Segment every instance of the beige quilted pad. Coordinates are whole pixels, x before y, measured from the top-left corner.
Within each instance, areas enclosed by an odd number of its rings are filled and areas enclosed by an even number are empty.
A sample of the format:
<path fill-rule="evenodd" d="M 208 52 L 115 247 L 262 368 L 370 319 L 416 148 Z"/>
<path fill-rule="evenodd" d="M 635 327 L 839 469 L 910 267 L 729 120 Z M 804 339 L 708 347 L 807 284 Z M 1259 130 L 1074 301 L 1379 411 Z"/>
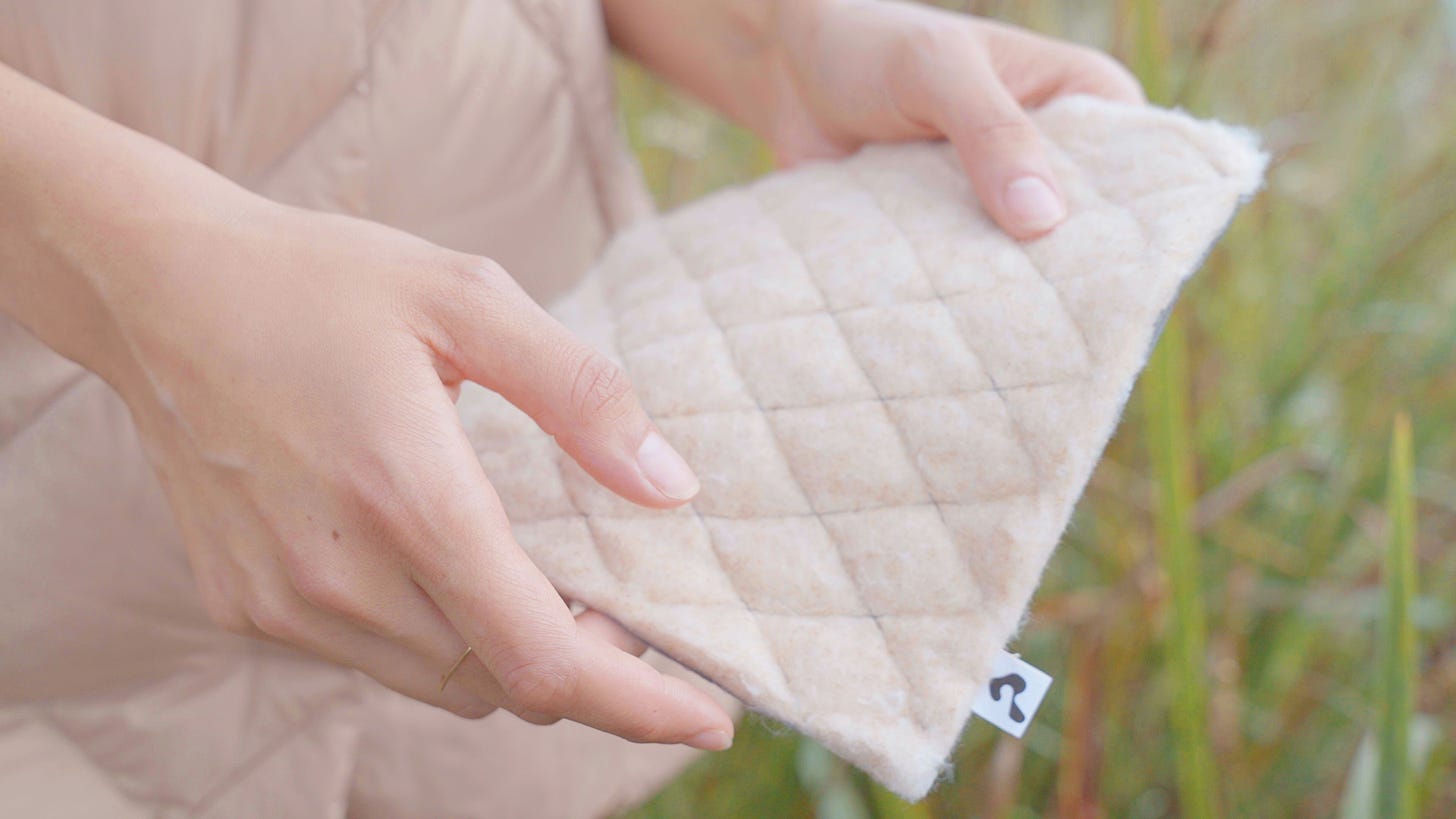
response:
<path fill-rule="evenodd" d="M 565 595 L 608 613 L 649 643 L 735 694 L 750 707 L 805 732 L 907 798 L 921 798 L 945 765 L 995 653 L 1009 641 L 1179 288 L 1262 177 L 1264 158 L 1247 134 L 1171 113 L 1074 97 L 1038 112 L 1072 215 L 1052 234 L 1027 244 L 1010 240 L 980 212 L 952 151 L 944 145 L 879 146 L 842 162 L 812 165 L 714 195 L 617 237 L 585 284 L 553 309 L 566 324 L 626 366 L 648 411 L 700 476 L 703 491 L 692 505 L 667 513 L 636 508 L 600 488 L 523 415 L 483 390 L 468 391 L 461 414 L 526 550 Z"/>

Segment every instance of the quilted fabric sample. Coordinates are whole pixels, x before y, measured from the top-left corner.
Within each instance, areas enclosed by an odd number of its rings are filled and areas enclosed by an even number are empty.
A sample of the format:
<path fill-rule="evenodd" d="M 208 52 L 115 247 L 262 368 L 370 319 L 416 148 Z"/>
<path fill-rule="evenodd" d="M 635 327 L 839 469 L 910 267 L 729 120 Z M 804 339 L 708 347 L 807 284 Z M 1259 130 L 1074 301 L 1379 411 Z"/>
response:
<path fill-rule="evenodd" d="M 1070 97 L 1036 113 L 1069 205 L 1068 220 L 1045 238 L 1019 244 L 997 229 L 979 209 L 955 156 L 945 145 L 876 146 L 845 161 L 810 165 L 711 196 L 619 235 L 581 286 L 552 309 L 568 326 L 625 366 L 647 410 L 703 481 L 693 504 L 668 512 L 640 509 L 601 489 L 522 414 L 482 389 L 462 396 L 461 415 L 525 549 L 565 595 L 613 616 L 637 635 L 761 711 L 806 733 L 908 799 L 923 797 L 946 764 L 995 653 L 1010 640 L 1179 288 L 1262 177 L 1265 158 L 1246 133 L 1167 111 Z"/>

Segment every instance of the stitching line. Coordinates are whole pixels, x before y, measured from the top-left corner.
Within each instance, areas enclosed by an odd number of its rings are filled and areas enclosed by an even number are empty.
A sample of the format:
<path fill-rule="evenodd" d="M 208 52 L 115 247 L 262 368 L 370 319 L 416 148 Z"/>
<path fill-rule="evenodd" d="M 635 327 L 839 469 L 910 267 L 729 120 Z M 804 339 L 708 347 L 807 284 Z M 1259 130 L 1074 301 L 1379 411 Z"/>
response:
<path fill-rule="evenodd" d="M 733 574 L 729 572 L 723 562 L 717 541 L 696 504 L 692 503 L 689 507 L 706 536 L 716 564 L 754 626 L 760 641 L 775 665 L 796 710 L 802 710 L 800 697 L 789 674 L 785 670 L 785 664 L 767 635 L 755 611 L 750 608 L 734 582 Z M 681 251 L 668 230 L 658 230 L 658 235 L 671 252 L 673 264 L 678 267 L 683 277 L 694 284 L 693 291 L 696 298 L 702 303 L 702 290 L 682 259 Z M 793 465 L 783 451 L 773 426 L 768 419 L 768 413 L 759 402 L 751 386 L 744 382 L 744 392 L 753 400 L 774 444 L 776 453 L 793 476 Z M 717 331 L 741 382 L 743 378 L 725 331 L 704 303 L 703 308 Z M 813 501 L 803 489 L 803 483 L 794 475 L 795 480 L 809 507 L 813 511 Z M 833 542 L 826 527 L 825 532 L 826 540 Z M 844 568 L 846 574 L 854 586 L 852 575 Z M 860 605 L 869 611 L 861 598 Z M 818 514 L 815 510 L 812 515 L 818 520 Z M 613 321 L 614 335 L 617 324 Z"/>
<path fill-rule="evenodd" d="M 767 416 L 782 410 L 798 410 L 842 407 L 858 403 L 871 403 L 877 401 L 885 405 L 922 400 L 966 398 L 981 395 L 1027 390 L 1081 383 L 1087 379 L 1083 375 L 1064 381 L 1031 382 L 1008 385 L 997 385 L 987 373 L 988 380 L 992 380 L 993 386 L 978 389 L 929 394 L 923 393 L 899 395 L 881 395 L 876 399 L 867 398 L 804 404 L 794 403 L 771 405 L 760 405 L 759 409 Z M 753 412 L 751 408 L 742 408 L 653 414 L 653 418 L 658 420 L 717 415 L 739 415 Z"/>
<path fill-rule="evenodd" d="M 783 668 L 783 662 L 774 649 L 772 643 L 767 637 L 760 622 L 750 609 L 732 580 L 732 576 L 726 569 L 719 554 L 717 543 L 702 514 L 691 502 L 687 507 L 692 512 L 708 543 L 715 563 L 737 598 L 740 610 L 749 615 L 748 619 L 753 623 L 760 643 L 774 664 L 784 682 L 784 690 L 790 695 L 790 704 L 795 711 L 801 709 L 798 695 Z M 553 460 L 564 494 L 586 529 L 589 541 L 598 561 L 623 589 L 629 587 L 609 562 L 603 559 L 591 522 L 592 516 L 580 508 L 571 492 L 567 490 L 563 462 L 567 455 L 557 452 Z M 679 267 L 683 276 L 690 277 L 665 232 L 658 232 L 660 236 L 673 252 L 672 262 Z M 614 348 L 618 348 L 617 331 L 618 324 L 614 317 L 610 323 L 612 336 L 611 341 Z M 649 595 L 637 589 L 633 589 L 655 605 L 664 605 Z M 715 683 L 730 689 L 730 681 L 714 679 Z M 750 699 L 745 689 L 739 697 L 746 702 Z M 701 608 L 704 604 L 675 604 Z M 701 299 L 699 288 L 694 288 L 694 292 Z M 606 297 L 604 292 L 600 295 L 605 303 Z M 549 520 L 563 519 L 558 517 Z"/>
<path fill-rule="evenodd" d="M 866 601 L 855 574 L 845 562 L 842 549 L 825 524 L 813 498 L 805 492 L 816 518 L 835 547 L 835 557 L 851 583 L 860 604 L 869 614 L 881 638 L 886 655 L 906 686 L 907 693 L 913 696 L 916 687 L 907 671 L 891 646 L 877 612 Z M 831 320 L 840 341 L 850 353 L 849 358 L 854 361 L 862 376 L 874 392 L 886 420 L 895 430 L 902 454 L 912 465 L 921 491 L 928 498 L 933 498 L 922 471 L 909 452 L 901 430 L 891 417 L 883 395 L 848 343 L 837 315 L 831 314 Z M 753 203 L 766 222 L 772 224 L 786 245 L 802 255 L 802 249 L 792 240 L 779 223 L 770 217 L 756 186 L 746 189 L 745 194 Z M 808 279 L 819 293 L 821 299 L 826 305 L 831 302 L 812 269 L 808 268 Z M 922 730 L 927 727 L 912 708 L 907 706 L 901 711 Z M 768 424 L 773 439 L 782 456 L 782 444 L 772 422 Z M 785 462 L 789 464 L 791 473 L 795 472 L 793 462 L 784 455 Z M 802 488 L 807 484 L 795 473 L 795 478 Z M 709 313 L 710 318 L 716 325 L 716 318 Z M 728 352 L 732 356 L 731 344 Z"/>
<path fill-rule="evenodd" d="M 1000 399 L 1016 437 L 1018 448 L 1031 466 L 1037 483 L 1041 481 L 1041 466 L 1033 456 L 1026 442 L 1024 429 L 1005 396 L 1007 392 L 1041 387 L 1073 385 L 1086 382 L 1097 362 L 1084 329 L 1068 307 L 1062 293 L 1024 246 L 1015 242 L 1016 249 L 1042 282 L 1053 291 L 1061 315 L 1076 332 L 1088 365 L 1083 374 L 1057 381 L 1001 385 L 982 363 L 982 369 L 991 384 L 991 388 L 933 395 L 884 396 L 852 349 L 850 355 L 876 394 L 876 398 L 889 417 L 888 405 L 891 401 L 921 398 L 957 398 L 992 392 Z M 873 620 L 880 634 L 888 657 L 913 694 L 911 678 L 899 661 L 884 631 L 880 618 L 903 616 L 946 618 L 983 614 L 978 610 L 906 614 L 874 612 L 865 602 L 857 581 L 844 562 L 842 553 L 833 537 L 828 538 L 836 546 L 835 555 L 867 614 L 847 613 L 800 614 L 775 612 L 749 607 L 733 582 L 733 575 L 724 568 L 717 544 L 703 514 L 694 504 L 688 507 L 703 530 L 719 569 L 739 599 L 733 610 L 748 612 L 757 630 L 760 641 L 776 664 L 795 705 L 800 706 L 799 697 L 784 669 L 783 663 L 763 631 L 757 615 L 769 615 L 799 619 L 857 618 Z M 899 223 L 890 216 L 881 199 L 865 182 L 855 163 L 848 163 L 847 170 L 855 185 L 911 252 L 916 264 L 916 271 L 935 294 L 935 298 L 896 302 L 885 307 L 899 307 L 920 304 L 936 304 L 948 313 L 959 343 L 980 363 L 986 359 L 970 342 L 947 302 L 961 293 L 945 293 L 928 273 L 918 248 Z M 619 356 L 662 342 L 707 333 L 715 333 L 722 339 L 729 358 L 733 360 L 733 347 L 728 342 L 726 328 L 771 324 L 795 316 L 830 315 L 842 342 L 845 332 L 837 317 L 841 313 L 884 309 L 877 306 L 859 306 L 834 310 L 828 309 L 780 315 L 770 319 L 725 325 L 706 304 L 701 304 L 712 325 L 712 330 L 700 330 L 655 338 L 630 350 L 623 350 L 617 331 L 619 321 L 612 321 L 613 344 Z M 915 469 L 918 480 L 947 530 L 953 531 L 945 519 L 945 507 L 968 507 L 976 504 L 940 502 L 931 495 L 923 469 L 913 456 L 903 430 L 890 418 L 900 443 L 902 453 Z M 702 302 L 701 282 L 710 276 L 694 277 L 682 259 L 681 248 L 675 243 L 669 230 L 659 228 L 658 235 L 671 252 L 673 265 L 694 285 L 694 295 Z M 1096 202 L 1103 208 L 1125 212 L 1139 230 L 1145 245 L 1151 248 L 1147 227 L 1130 207 L 1114 205 L 1088 181 L 1088 188 Z M 791 241 L 781 225 L 771 217 L 755 188 L 749 187 L 741 190 L 755 205 L 765 222 L 772 224 L 786 244 L 802 258 L 802 250 Z M 593 516 L 581 511 L 574 498 L 566 492 L 572 507 L 586 524 L 589 539 L 601 562 L 620 584 L 624 581 L 601 557 L 590 522 Z M 707 410 L 666 415 L 653 415 L 654 419 L 749 412 L 749 410 Z M 978 503 L 990 503 L 1025 497 L 1039 497 L 1041 492 L 1015 492 L 1009 494 L 979 498 Z M 809 498 L 811 513 L 795 515 L 778 514 L 770 517 L 786 519 L 816 518 L 823 527 L 824 516 Z M 767 423 L 778 455 L 793 474 L 794 466 L 785 454 L 772 423 Z M 754 401 L 759 414 L 768 422 L 773 410 L 791 407 L 764 407 L 749 386 L 746 391 Z M 917 504 L 888 504 L 852 510 L 854 514 L 881 509 L 908 508 Z M 822 300 L 827 304 L 828 299 L 822 286 L 810 268 L 808 278 Z M 820 404 L 792 405 L 792 409 L 838 406 L 851 402 L 828 402 Z M 922 729 L 927 728 L 917 717 L 913 708 L 907 707 L 902 710 Z M 616 313 L 630 309 L 637 304 L 610 305 Z M 712 608 L 732 604 L 687 604 L 697 608 Z M 805 485 L 798 475 L 793 475 L 801 490 Z M 977 581 L 977 572 L 967 571 L 973 582 Z M 558 455 L 558 475 L 564 480 Z M 539 520 L 562 520 L 561 515 Z M 985 591 L 977 582 L 978 590 L 984 595 Z M 742 519 L 761 519 L 760 515 Z"/>

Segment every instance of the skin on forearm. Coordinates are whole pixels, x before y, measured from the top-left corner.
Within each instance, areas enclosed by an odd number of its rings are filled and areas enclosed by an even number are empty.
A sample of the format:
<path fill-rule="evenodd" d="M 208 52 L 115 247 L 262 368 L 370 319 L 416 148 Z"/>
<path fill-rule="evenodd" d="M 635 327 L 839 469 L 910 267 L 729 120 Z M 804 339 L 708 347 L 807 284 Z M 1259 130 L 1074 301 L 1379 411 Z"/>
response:
<path fill-rule="evenodd" d="M 825 0 L 603 0 L 602 5 L 610 39 L 624 53 L 764 137 L 773 135 L 775 104 L 783 90 L 779 29 L 784 22 L 821 4 Z"/>
<path fill-rule="evenodd" d="M 132 377 L 133 364 L 113 315 L 127 300 L 144 299 L 154 282 L 136 280 L 139 275 L 153 275 L 169 266 L 144 262 L 175 250 L 177 240 L 191 227 L 226 219 L 225 208 L 242 205 L 245 191 L 177 151 L 100 116 L 7 67 L 0 67 L 0 207 L 0 309 L 58 352 L 91 369 L 115 385 Z M 115 260 L 128 257 L 143 263 L 118 265 Z"/>

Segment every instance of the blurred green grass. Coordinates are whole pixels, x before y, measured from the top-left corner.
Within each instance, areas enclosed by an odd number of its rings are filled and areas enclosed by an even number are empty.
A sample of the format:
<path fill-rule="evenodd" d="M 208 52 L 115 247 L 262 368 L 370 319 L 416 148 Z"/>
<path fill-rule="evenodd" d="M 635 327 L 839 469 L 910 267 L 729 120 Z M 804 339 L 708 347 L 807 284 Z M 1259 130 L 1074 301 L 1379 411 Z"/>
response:
<path fill-rule="evenodd" d="M 1405 787 L 1415 816 L 1456 816 L 1456 548 L 1456 312 L 1456 3 L 1439 0 L 1000 1 L 943 4 L 1106 48 L 1135 68 L 1156 100 L 1259 129 L 1275 156 L 1266 190 L 1240 215 L 1192 284 L 1043 581 L 1017 650 L 1058 679 L 1029 734 L 1019 742 L 973 720 L 956 755 L 954 776 L 918 806 L 907 806 L 807 742 L 750 716 L 731 751 L 702 760 L 632 817 L 818 816 L 823 819 L 990 816 L 1387 816 Z M 772 159 L 762 143 L 625 64 L 618 75 L 628 131 L 650 186 L 665 208 L 770 170 Z M 1402 410 L 1410 413 L 1408 464 L 1392 464 L 1391 425 Z M 1390 550 L 1409 543 L 1408 565 Z"/>

